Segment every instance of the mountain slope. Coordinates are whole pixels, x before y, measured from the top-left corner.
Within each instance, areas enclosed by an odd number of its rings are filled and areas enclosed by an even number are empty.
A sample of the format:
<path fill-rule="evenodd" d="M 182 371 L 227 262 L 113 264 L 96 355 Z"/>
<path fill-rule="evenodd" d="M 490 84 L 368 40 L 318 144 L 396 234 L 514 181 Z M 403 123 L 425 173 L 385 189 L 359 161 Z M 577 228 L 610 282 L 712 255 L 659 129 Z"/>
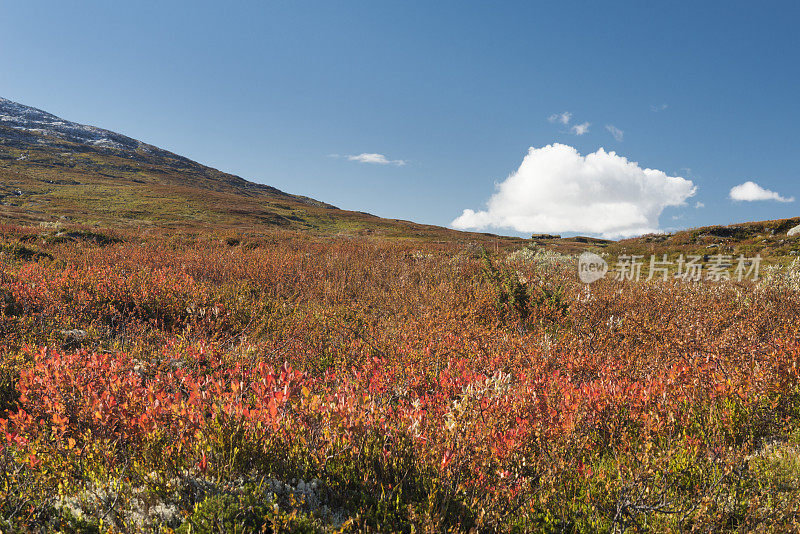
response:
<path fill-rule="evenodd" d="M 496 239 L 491 235 L 458 232 L 443 228 L 381 218 L 363 213 L 346 211 L 313 199 L 284 192 L 270 186 L 252 183 L 240 177 L 219 171 L 159 148 L 108 130 L 67 121 L 41 110 L 0 98 L 0 221 L 31 223 L 72 223 L 132 227 L 239 228 L 253 230 L 277 226 L 292 229 L 325 233 L 376 233 L 389 236 L 458 239 Z"/>
<path fill-rule="evenodd" d="M 206 188 L 218 191 L 233 191 L 247 194 L 264 193 L 287 199 L 292 199 L 306 204 L 333 207 L 313 200 L 285 193 L 273 187 L 253 183 L 236 176 L 221 172 L 183 157 L 117 133 L 64 120 L 41 110 L 0 98 L 0 147 L 24 152 L 15 158 L 9 158 L 10 154 L 0 155 L 3 159 L 30 160 L 25 164 L 45 166 L 48 162 L 32 158 L 30 153 L 57 152 L 63 166 L 73 169 L 77 167 L 89 172 L 98 170 L 97 164 L 86 157 L 92 155 L 107 158 L 105 172 L 117 172 L 115 177 L 124 179 L 126 174 L 153 171 L 160 175 L 154 182 Z M 49 163 L 58 165 L 58 160 Z"/>

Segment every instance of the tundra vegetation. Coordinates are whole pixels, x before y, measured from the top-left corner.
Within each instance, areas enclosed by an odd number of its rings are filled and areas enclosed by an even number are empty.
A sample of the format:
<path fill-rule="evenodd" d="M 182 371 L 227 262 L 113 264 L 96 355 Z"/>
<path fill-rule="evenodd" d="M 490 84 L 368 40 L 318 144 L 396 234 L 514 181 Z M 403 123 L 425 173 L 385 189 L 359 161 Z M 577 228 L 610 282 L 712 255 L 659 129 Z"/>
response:
<path fill-rule="evenodd" d="M 514 249 L 353 237 L 317 237 L 285 231 L 251 234 L 59 230 L 0 226 L 0 529 L 5 532 L 338 532 L 584 532 L 797 530 L 800 510 L 800 297 L 796 264 L 759 282 L 599 281 L 588 287 L 577 280 L 573 258 L 555 253 L 515 253 Z"/>

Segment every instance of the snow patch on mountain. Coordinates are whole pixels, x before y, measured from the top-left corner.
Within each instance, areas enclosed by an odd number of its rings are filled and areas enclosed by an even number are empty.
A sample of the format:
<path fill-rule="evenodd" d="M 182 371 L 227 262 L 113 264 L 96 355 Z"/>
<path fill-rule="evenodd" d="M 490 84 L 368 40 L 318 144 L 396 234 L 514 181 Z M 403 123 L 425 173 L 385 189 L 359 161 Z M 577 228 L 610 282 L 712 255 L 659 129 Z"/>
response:
<path fill-rule="evenodd" d="M 118 150 L 135 150 L 148 146 L 136 140 L 101 128 L 70 122 L 38 109 L 23 105 L 0 97 L 0 125 L 62 140 Z"/>

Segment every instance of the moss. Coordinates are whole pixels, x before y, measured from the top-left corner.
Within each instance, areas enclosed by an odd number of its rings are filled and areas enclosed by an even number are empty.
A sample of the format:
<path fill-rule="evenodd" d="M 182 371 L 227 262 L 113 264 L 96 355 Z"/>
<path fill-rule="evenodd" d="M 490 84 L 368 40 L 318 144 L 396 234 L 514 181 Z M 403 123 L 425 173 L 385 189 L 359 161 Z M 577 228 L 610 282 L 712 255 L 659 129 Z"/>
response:
<path fill-rule="evenodd" d="M 308 534 L 323 532 L 322 527 L 317 521 L 305 514 L 294 511 L 283 511 L 275 501 L 255 486 L 249 485 L 239 492 L 220 494 L 208 497 L 196 505 L 191 513 L 175 532 L 179 534 L 204 533 L 224 533 L 239 534 L 273 532 L 290 532 Z"/>

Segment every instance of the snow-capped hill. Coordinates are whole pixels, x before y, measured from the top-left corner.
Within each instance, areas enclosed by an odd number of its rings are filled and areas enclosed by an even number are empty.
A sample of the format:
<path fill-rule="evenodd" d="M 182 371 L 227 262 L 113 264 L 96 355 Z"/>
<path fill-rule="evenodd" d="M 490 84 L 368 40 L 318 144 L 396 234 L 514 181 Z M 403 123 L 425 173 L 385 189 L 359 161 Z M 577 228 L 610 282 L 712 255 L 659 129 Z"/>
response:
<path fill-rule="evenodd" d="M 149 148 L 148 146 L 134 139 L 110 131 L 95 127 L 67 121 L 44 111 L 17 103 L 4 98 L 0 97 L 0 125 L 44 136 L 77 143 L 120 150 L 135 150 L 139 148 Z M 42 144 L 47 142 L 43 139 Z"/>
<path fill-rule="evenodd" d="M 44 111 L 0 97 L 0 206 L 4 197 L 3 181 L 13 173 L 16 177 L 24 175 L 37 182 L 44 180 L 49 186 L 67 180 L 78 184 L 91 178 L 97 183 L 108 185 L 134 184 L 141 189 L 154 184 L 165 186 L 231 193 L 250 197 L 266 195 L 273 199 L 326 208 L 334 207 L 303 196 L 289 194 L 266 184 L 258 184 L 201 164 L 188 158 L 103 128 L 71 122 Z"/>

